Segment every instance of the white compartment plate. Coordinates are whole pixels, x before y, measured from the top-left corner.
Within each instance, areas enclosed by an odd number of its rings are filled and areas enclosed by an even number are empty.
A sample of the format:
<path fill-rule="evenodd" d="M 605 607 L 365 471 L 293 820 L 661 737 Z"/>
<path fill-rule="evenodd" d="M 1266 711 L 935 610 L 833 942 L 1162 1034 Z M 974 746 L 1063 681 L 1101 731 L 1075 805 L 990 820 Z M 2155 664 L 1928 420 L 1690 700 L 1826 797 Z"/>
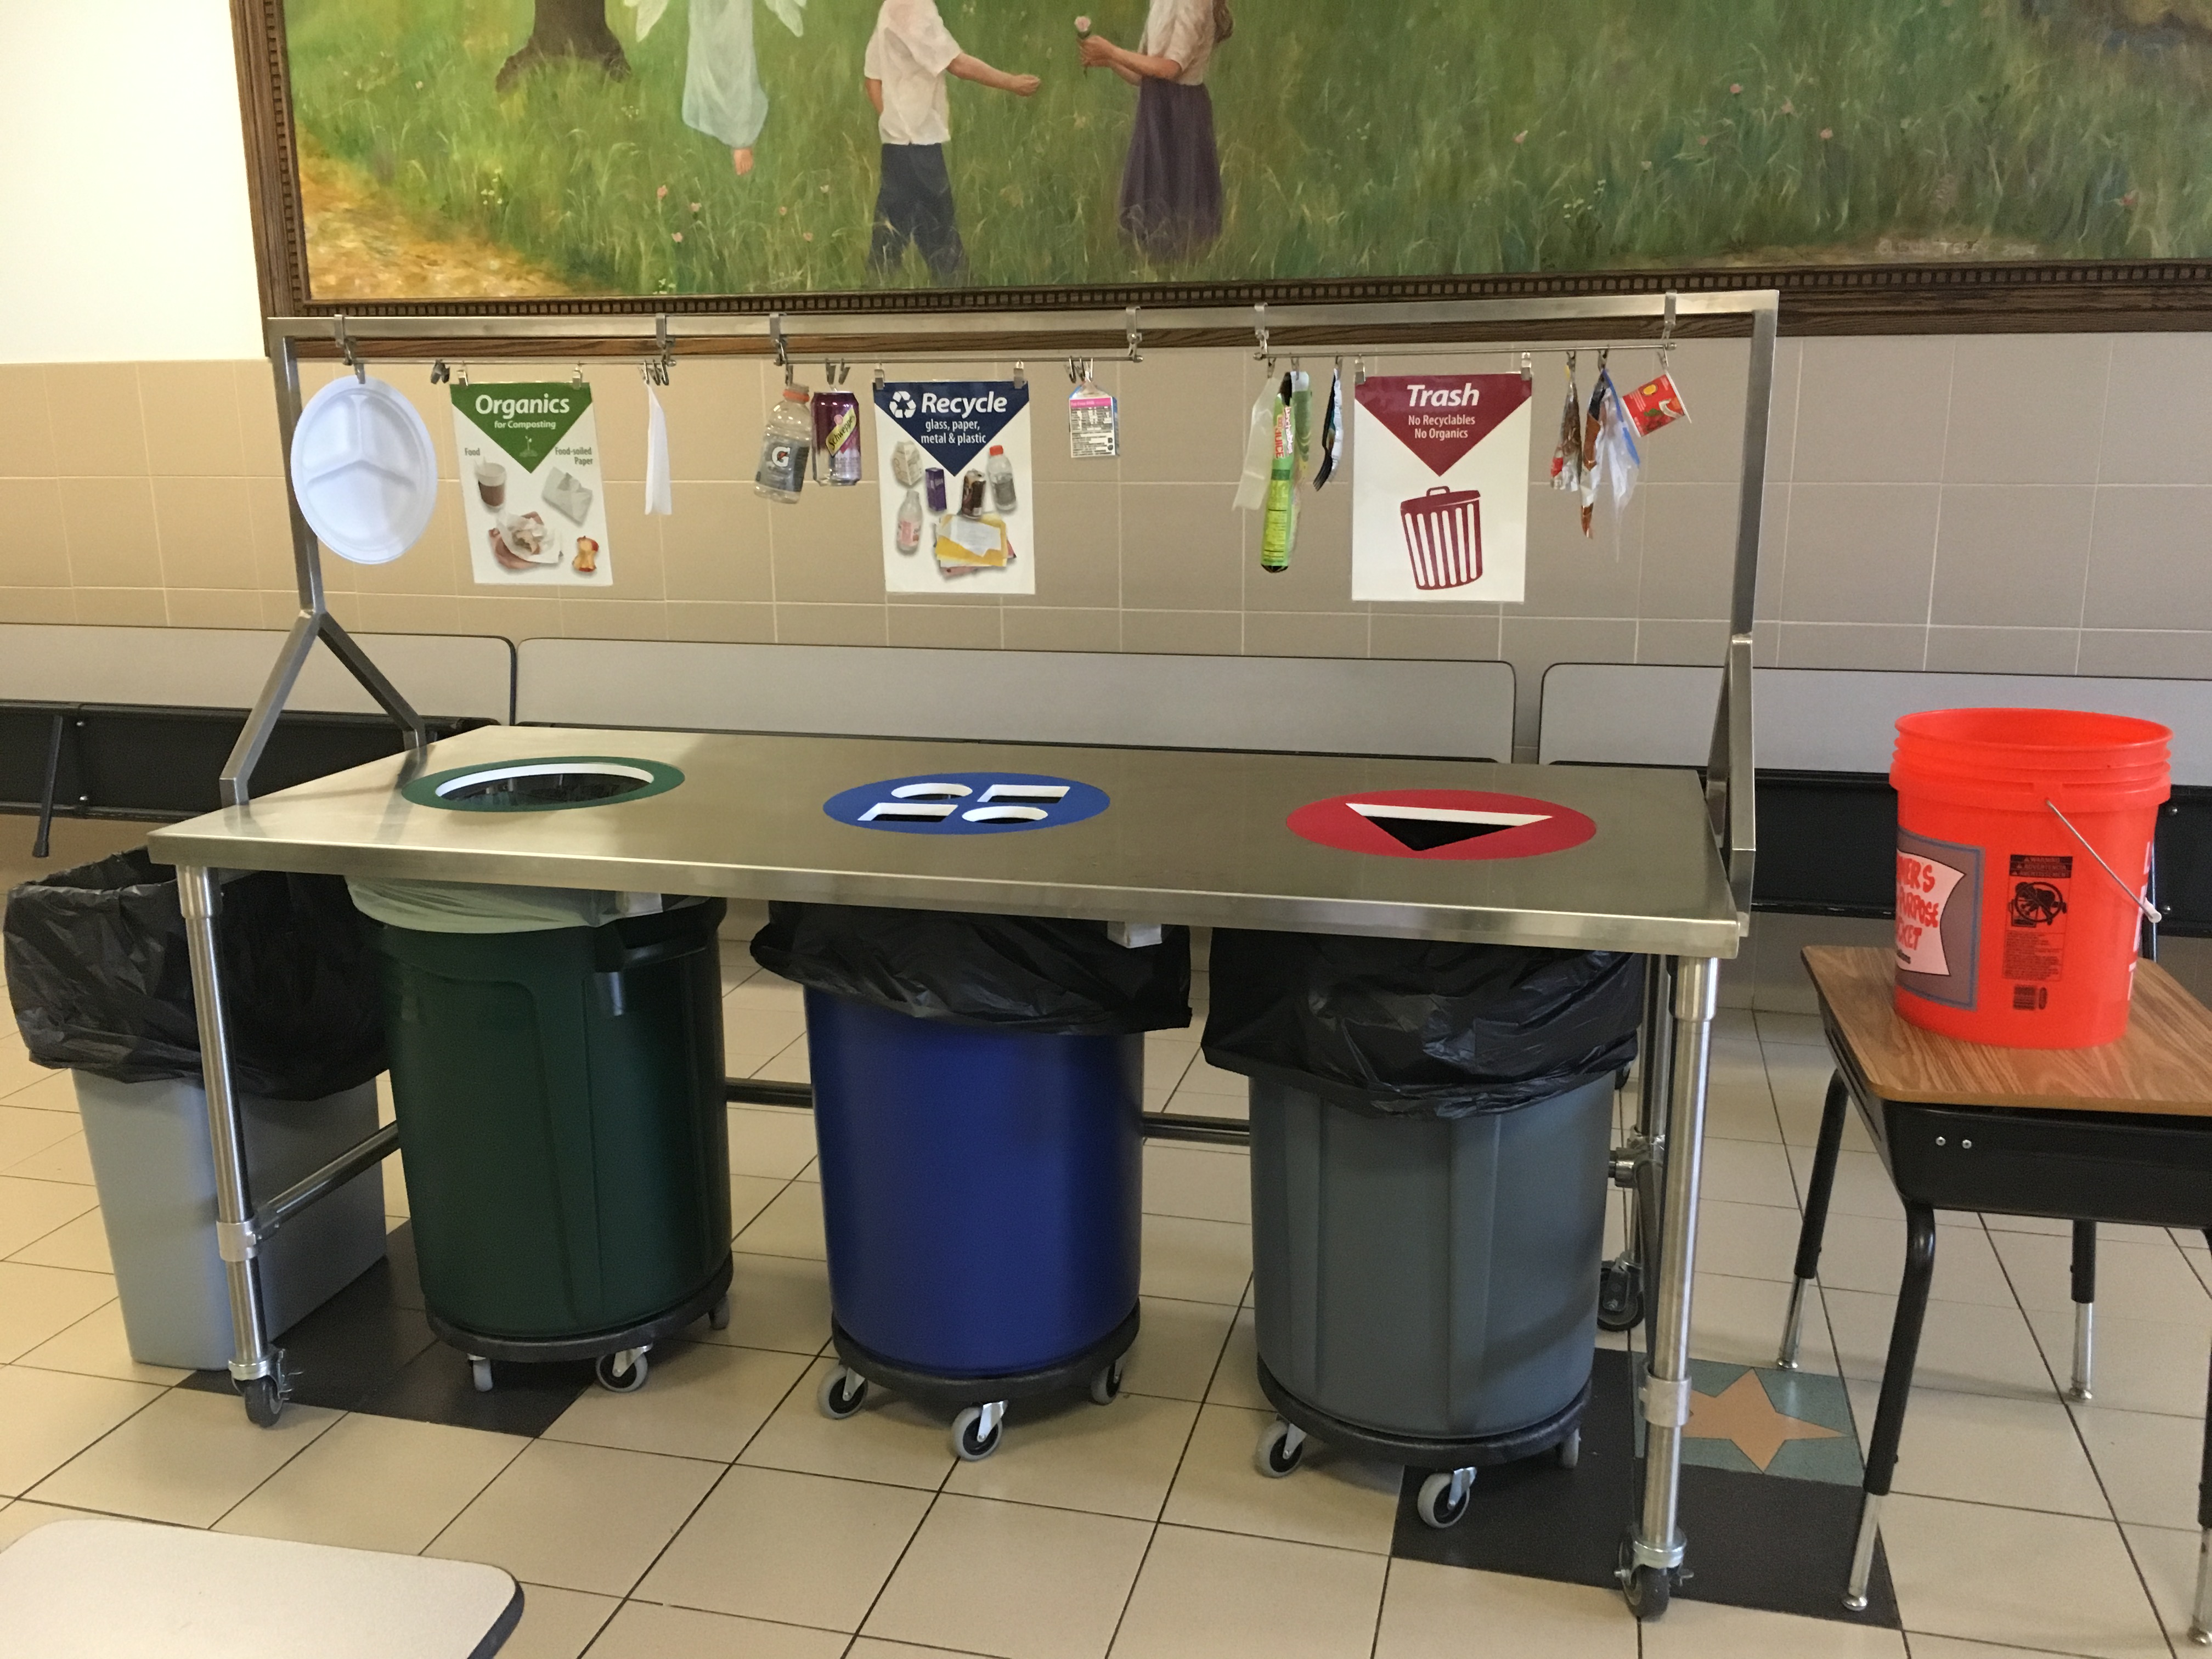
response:
<path fill-rule="evenodd" d="M 293 491 L 308 523 L 329 550 L 355 563 L 380 564 L 397 560 L 422 535 L 434 508 L 438 481 L 435 453 L 428 428 L 408 399 L 385 382 L 346 375 L 327 386 L 305 406 L 295 428 L 290 455 Z"/>

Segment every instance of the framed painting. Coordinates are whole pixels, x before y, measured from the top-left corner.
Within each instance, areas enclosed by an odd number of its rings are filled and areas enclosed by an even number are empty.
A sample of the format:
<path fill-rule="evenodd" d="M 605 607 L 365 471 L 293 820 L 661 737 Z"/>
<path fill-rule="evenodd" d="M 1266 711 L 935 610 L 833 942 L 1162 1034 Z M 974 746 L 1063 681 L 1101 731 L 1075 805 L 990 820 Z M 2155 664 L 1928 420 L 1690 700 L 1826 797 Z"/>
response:
<path fill-rule="evenodd" d="M 2212 0 L 233 0 L 268 313 L 1038 309 L 1776 286 L 1796 331 L 2203 327 L 2212 319 Z"/>

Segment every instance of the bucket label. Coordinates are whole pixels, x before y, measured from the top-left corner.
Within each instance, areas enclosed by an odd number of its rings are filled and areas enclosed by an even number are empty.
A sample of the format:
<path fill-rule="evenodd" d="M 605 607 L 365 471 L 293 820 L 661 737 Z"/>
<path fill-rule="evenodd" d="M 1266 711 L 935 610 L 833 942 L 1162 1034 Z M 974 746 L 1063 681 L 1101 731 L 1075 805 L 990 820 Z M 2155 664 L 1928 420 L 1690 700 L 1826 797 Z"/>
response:
<path fill-rule="evenodd" d="M 1899 829 L 1898 845 L 1895 946 L 1899 985 L 1917 994 L 1948 1006 L 1970 1009 L 1975 1006 L 1982 849 L 1929 839 Z"/>
<path fill-rule="evenodd" d="M 2057 981 L 2063 975 L 2074 858 L 2069 855 L 2014 855 L 2008 856 L 2008 878 L 2002 970 L 2006 980 L 2027 982 L 2015 991 L 2014 1006 L 2041 1008 L 2046 1000 L 2039 996 L 2031 1003 L 2019 997 L 2017 990 Z"/>

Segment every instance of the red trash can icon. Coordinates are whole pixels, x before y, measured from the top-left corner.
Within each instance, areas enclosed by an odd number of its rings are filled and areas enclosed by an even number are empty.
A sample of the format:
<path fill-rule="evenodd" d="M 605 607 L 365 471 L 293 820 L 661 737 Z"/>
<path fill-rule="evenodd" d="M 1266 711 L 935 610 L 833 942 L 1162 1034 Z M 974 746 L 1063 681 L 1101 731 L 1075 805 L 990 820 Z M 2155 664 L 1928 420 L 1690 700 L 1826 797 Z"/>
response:
<path fill-rule="evenodd" d="M 1449 589 L 1476 582 L 1482 575 L 1480 491 L 1455 491 L 1441 484 L 1428 490 L 1424 495 L 1401 502 L 1401 522 L 1416 587 L 1422 590 Z"/>

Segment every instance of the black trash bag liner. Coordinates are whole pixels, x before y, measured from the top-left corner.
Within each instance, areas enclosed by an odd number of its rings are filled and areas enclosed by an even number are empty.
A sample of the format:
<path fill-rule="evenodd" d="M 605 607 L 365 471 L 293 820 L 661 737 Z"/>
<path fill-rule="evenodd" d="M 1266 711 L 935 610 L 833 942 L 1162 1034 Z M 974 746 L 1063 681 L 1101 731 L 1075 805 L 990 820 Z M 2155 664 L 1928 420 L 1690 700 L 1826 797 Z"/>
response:
<path fill-rule="evenodd" d="M 1642 1011 L 1643 963 L 1632 954 L 1315 934 L 1216 930 L 1210 960 L 1211 1006 L 1202 1042 L 1206 1059 L 1216 1066 L 1297 1088 L 1371 1115 L 1419 1115 L 1447 1119 L 1522 1108 L 1618 1071 L 1634 1059 Z"/>
<path fill-rule="evenodd" d="M 1185 1026 L 1190 1022 L 1188 929 L 1168 927 L 1158 945 L 1128 948 L 1112 942 L 1103 922 L 919 910 L 775 902 L 768 923 L 751 941 L 751 954 L 762 967 L 801 985 L 910 1016 L 1048 1035 L 1110 1036 Z"/>
<path fill-rule="evenodd" d="M 3 927 L 9 999 L 33 1060 L 125 1083 L 202 1077 L 201 1053 L 179 889 L 172 871 L 138 849 L 31 882 L 9 893 Z M 244 1093 L 289 1102 L 315 1100 L 371 1080 L 386 1066 L 379 969 L 369 944 L 373 925 L 353 908 L 342 878 L 257 872 L 223 885 L 218 937 L 234 1088 Z"/>

